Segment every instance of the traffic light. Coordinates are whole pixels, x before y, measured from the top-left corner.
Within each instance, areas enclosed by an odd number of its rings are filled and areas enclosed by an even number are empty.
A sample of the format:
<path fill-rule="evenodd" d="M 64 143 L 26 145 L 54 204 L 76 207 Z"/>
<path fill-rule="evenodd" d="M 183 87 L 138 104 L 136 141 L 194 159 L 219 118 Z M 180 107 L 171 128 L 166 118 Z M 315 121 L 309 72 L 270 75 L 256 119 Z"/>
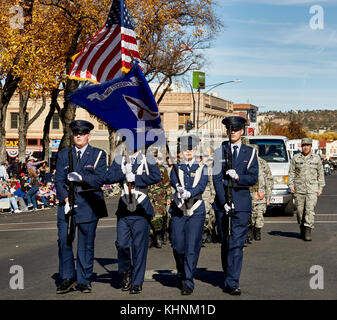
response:
<path fill-rule="evenodd" d="M 251 122 L 256 122 L 257 118 L 257 110 L 255 109 L 250 109 L 249 112 L 249 117 Z"/>
<path fill-rule="evenodd" d="M 187 132 L 188 132 L 193 129 L 194 125 L 193 127 L 193 122 L 191 120 L 187 120 L 185 123 L 185 127 Z"/>

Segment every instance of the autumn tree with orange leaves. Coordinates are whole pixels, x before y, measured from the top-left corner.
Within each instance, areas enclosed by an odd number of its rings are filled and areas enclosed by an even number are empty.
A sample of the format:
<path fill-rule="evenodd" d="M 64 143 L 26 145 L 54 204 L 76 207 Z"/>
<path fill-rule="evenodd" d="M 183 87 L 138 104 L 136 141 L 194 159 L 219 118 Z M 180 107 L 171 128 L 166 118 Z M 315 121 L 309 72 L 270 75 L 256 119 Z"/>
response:
<path fill-rule="evenodd" d="M 75 117 L 76 110 L 67 98 L 68 94 L 78 87 L 79 81 L 66 79 L 66 74 L 70 68 L 73 56 L 81 50 L 86 40 L 97 32 L 106 20 L 111 4 L 111 0 L 8 0 L 0 3 L 0 63 L 0 118 L 1 122 L 0 137 L 0 160 L 5 159 L 5 127 L 7 107 L 14 93 L 19 91 L 23 96 L 36 97 L 48 94 L 52 99 L 49 113 L 45 122 L 45 136 L 47 141 L 50 119 L 53 113 L 58 111 L 63 127 L 63 136 L 60 148 L 72 145 L 69 124 Z M 208 48 L 215 34 L 223 27 L 216 15 L 213 0 L 174 0 L 170 1 L 158 0 L 128 0 L 127 4 L 139 38 L 139 44 L 144 72 L 149 82 L 156 81 L 159 85 L 155 93 L 158 104 L 175 79 L 190 70 L 200 68 L 204 59 L 201 49 Z M 62 108 L 56 101 L 60 92 L 63 92 L 64 100 Z"/>

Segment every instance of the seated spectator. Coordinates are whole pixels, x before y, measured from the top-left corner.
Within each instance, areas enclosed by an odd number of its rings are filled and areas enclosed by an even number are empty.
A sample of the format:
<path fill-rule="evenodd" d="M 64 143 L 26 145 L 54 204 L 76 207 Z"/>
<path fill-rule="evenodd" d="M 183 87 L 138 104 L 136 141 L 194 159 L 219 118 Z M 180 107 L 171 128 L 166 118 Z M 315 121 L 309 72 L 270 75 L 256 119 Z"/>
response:
<path fill-rule="evenodd" d="M 54 205 L 53 200 L 54 202 L 56 193 L 52 191 L 51 187 L 52 187 L 50 183 L 49 183 L 44 186 L 40 187 L 38 194 L 40 201 L 42 201 L 44 205 L 48 207 L 52 207 Z"/>
<path fill-rule="evenodd" d="M 34 212 L 35 211 L 38 209 L 37 204 L 37 194 L 39 190 L 39 185 L 40 185 L 37 174 L 36 173 L 31 167 L 29 170 L 28 168 L 28 173 L 30 180 L 30 188 L 25 194 L 25 199 L 29 208 L 33 207 Z"/>
<path fill-rule="evenodd" d="M 8 182 L 4 181 L 1 182 L 0 191 L 0 201 L 5 201 L 8 199 L 9 199 L 12 210 L 15 213 L 20 213 L 23 211 L 19 210 L 17 202 L 15 198 L 12 193 L 10 193 Z"/>
<path fill-rule="evenodd" d="M 15 198 L 19 206 L 22 211 L 28 211 L 28 208 L 24 200 L 24 194 L 21 190 L 21 187 L 18 181 L 15 180 L 10 182 L 10 192 Z"/>
<path fill-rule="evenodd" d="M 43 184 L 47 183 L 46 178 L 47 174 L 50 173 L 50 169 L 47 162 L 44 162 L 40 168 L 39 167 L 39 172 L 40 180 Z"/>

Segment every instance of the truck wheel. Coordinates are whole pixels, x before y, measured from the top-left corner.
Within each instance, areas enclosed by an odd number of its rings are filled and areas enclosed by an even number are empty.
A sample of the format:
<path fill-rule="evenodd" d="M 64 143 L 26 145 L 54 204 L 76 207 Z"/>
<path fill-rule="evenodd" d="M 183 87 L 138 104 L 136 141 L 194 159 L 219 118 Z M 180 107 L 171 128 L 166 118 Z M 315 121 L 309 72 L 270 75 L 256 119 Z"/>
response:
<path fill-rule="evenodd" d="M 295 209 L 292 198 L 284 207 L 284 215 L 289 216 L 293 216 Z"/>

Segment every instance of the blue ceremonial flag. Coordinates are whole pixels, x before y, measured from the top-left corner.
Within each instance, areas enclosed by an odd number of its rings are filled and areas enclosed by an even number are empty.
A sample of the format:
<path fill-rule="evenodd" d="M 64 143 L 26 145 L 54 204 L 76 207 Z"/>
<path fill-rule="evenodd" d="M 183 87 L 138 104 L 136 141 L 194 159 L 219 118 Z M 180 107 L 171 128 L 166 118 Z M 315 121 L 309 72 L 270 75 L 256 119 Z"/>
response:
<path fill-rule="evenodd" d="M 165 144 L 165 137 L 161 122 L 160 114 L 155 99 L 146 79 L 137 63 L 136 63 L 131 70 L 126 75 L 100 84 L 87 86 L 76 90 L 68 96 L 72 103 L 82 107 L 92 114 L 120 132 L 125 138 L 130 149 L 134 151 L 152 144 L 156 142 L 161 145 Z"/>

